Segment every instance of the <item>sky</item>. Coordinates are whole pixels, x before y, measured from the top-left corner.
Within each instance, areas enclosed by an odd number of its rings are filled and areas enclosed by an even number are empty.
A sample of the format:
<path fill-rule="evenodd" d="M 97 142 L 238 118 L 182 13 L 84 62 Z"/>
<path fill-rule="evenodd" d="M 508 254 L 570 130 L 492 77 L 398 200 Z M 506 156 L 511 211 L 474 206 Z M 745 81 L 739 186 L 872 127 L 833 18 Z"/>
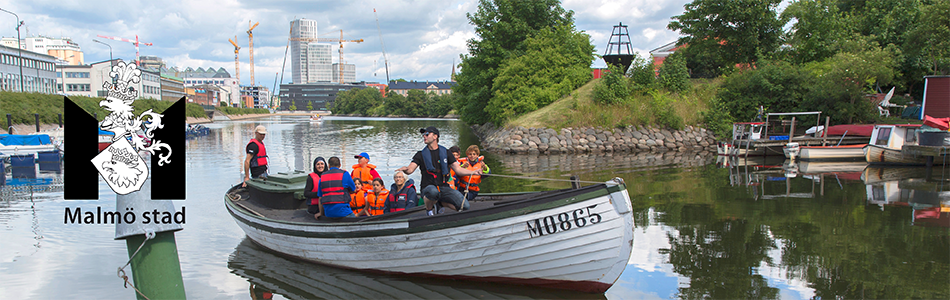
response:
<path fill-rule="evenodd" d="M 247 29 L 252 21 L 260 24 L 253 30 L 255 81 L 272 89 L 283 69 L 283 83 L 291 82 L 290 60 L 287 45 L 291 21 L 300 18 L 317 20 L 319 37 L 339 38 L 341 29 L 345 40 L 364 39 L 363 43 L 343 43 L 344 62 L 357 65 L 357 81 L 386 83 L 383 48 L 388 59 L 390 78 L 420 81 L 449 81 L 453 66 L 467 50 L 466 41 L 478 38 L 465 14 L 477 12 L 478 1 L 413 0 L 381 1 L 307 1 L 289 0 L 267 1 L 231 0 L 217 1 L 154 1 L 0 0 L 0 8 L 16 13 L 26 26 L 21 27 L 21 36 L 69 37 L 82 48 L 86 64 L 109 60 L 109 47 L 91 41 L 97 39 L 111 45 L 114 57 L 133 61 L 136 49 L 131 43 L 97 38 L 97 34 L 111 36 L 150 42 L 152 46 L 139 45 L 140 55 L 160 56 L 168 67 L 224 68 L 234 76 L 234 48 L 227 39 L 236 39 L 240 47 L 241 79 L 243 85 L 250 84 Z M 575 29 L 589 34 L 597 54 L 604 55 L 614 25 L 627 25 L 633 51 L 647 56 L 650 50 L 675 41 L 680 35 L 666 28 L 672 16 L 681 15 L 688 0 L 562 0 L 562 8 L 575 11 Z M 0 28 L 0 37 L 16 37 L 16 17 L 0 11 Z M 332 45 L 333 63 L 338 62 L 337 42 Z M 598 58 L 591 67 L 604 67 L 605 63 Z M 288 60 L 282 69 L 286 51 Z"/>

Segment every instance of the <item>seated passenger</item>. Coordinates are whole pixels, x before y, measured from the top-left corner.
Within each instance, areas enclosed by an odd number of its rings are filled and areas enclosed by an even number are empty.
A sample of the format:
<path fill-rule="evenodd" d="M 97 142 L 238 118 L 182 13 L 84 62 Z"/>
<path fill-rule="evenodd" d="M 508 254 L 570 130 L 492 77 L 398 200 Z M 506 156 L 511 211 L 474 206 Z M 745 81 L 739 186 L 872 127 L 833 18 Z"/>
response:
<path fill-rule="evenodd" d="M 451 188 L 454 189 L 458 190 L 458 178 L 453 170 L 449 169 L 450 178 L 448 178 L 448 183 Z M 460 148 L 457 146 L 453 146 L 448 149 L 449 153 L 453 155 L 457 161 L 461 164 L 461 161 L 459 161 L 460 157 Z"/>
<path fill-rule="evenodd" d="M 304 190 L 304 195 L 305 199 L 309 199 L 308 203 L 308 213 L 316 215 L 319 211 L 319 198 L 317 195 L 317 184 L 321 176 L 326 170 L 326 163 L 324 157 L 317 157 L 313 163 L 313 171 L 307 179 Z"/>
<path fill-rule="evenodd" d="M 320 197 L 320 212 L 314 216 L 319 219 L 321 215 L 332 218 L 349 217 L 355 216 L 349 206 L 350 199 L 349 194 L 353 192 L 356 188 L 354 183 L 349 173 L 340 169 L 341 163 L 340 159 L 334 156 L 327 161 L 329 168 L 320 178 L 318 184 L 318 197 Z"/>
<path fill-rule="evenodd" d="M 352 174 L 352 178 L 359 178 L 364 184 L 362 189 L 368 191 L 372 190 L 371 181 L 375 178 L 381 178 L 376 170 L 376 166 L 368 163 L 369 161 L 369 155 L 365 152 L 363 152 L 358 155 L 354 156 L 354 158 L 358 159 L 358 163 L 352 166 L 353 170 Z"/>
<path fill-rule="evenodd" d="M 350 205 L 351 209 L 357 217 L 366 209 L 365 201 L 368 191 L 362 189 L 363 184 L 360 179 L 353 179 L 355 184 L 356 190 L 350 194 L 351 198 Z"/>
<path fill-rule="evenodd" d="M 484 157 L 480 156 L 480 152 L 477 145 L 472 145 L 466 150 L 467 158 L 461 163 L 461 167 L 471 171 L 477 170 L 481 170 L 486 174 L 490 173 L 490 169 L 484 162 Z M 468 201 L 470 201 L 476 197 L 479 191 L 479 184 L 481 181 L 481 175 L 472 175 L 470 176 L 463 176 L 459 178 L 459 191 L 463 193 Z"/>
<path fill-rule="evenodd" d="M 372 182 L 372 186 L 373 190 L 367 194 L 366 199 L 366 210 L 368 216 L 375 216 L 383 214 L 386 201 L 389 195 L 389 191 L 385 189 L 383 181 L 381 178 L 375 178 Z"/>
<path fill-rule="evenodd" d="M 413 179 L 407 179 L 407 175 L 403 172 L 396 172 L 394 175 L 394 182 L 391 186 L 389 196 L 384 206 L 384 213 L 389 213 L 401 211 L 416 206 L 416 202 L 418 198 Z"/>

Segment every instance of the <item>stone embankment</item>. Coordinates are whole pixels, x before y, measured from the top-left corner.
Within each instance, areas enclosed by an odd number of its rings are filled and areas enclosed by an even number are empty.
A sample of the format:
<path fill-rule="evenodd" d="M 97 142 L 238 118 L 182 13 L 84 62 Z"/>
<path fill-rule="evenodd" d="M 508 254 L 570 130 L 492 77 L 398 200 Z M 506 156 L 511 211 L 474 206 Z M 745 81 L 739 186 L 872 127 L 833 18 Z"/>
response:
<path fill-rule="evenodd" d="M 564 128 L 558 131 L 545 128 L 528 128 L 520 127 L 498 128 L 489 122 L 482 126 L 476 125 L 472 127 L 481 140 L 481 144 L 485 151 L 507 153 L 526 153 L 549 154 L 572 153 L 639 152 L 693 152 L 716 151 L 716 140 L 711 131 L 701 128 L 688 126 L 683 130 L 671 130 L 649 126 L 628 126 L 621 129 L 583 128 Z"/>

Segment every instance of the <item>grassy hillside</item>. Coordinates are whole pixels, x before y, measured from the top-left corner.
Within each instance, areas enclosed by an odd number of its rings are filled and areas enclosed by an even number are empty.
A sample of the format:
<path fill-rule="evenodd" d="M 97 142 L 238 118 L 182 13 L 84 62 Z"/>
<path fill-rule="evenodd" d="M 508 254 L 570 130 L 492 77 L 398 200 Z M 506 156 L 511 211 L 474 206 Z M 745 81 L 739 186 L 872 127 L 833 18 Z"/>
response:
<path fill-rule="evenodd" d="M 543 127 L 557 129 L 568 127 L 594 127 L 613 128 L 631 125 L 650 125 L 657 124 L 657 114 L 653 111 L 654 97 L 665 97 L 670 102 L 674 114 L 682 119 L 684 125 L 701 125 L 702 119 L 700 112 L 707 110 L 707 101 L 715 96 L 720 83 L 720 80 L 696 79 L 690 81 L 691 87 L 682 93 L 670 93 L 663 90 L 658 90 L 652 94 L 645 92 L 637 92 L 621 104 L 605 105 L 596 103 L 593 99 L 593 88 L 599 83 L 601 79 L 594 79 L 570 94 L 549 105 L 538 110 L 524 115 L 510 121 L 508 125 L 539 128 Z"/>

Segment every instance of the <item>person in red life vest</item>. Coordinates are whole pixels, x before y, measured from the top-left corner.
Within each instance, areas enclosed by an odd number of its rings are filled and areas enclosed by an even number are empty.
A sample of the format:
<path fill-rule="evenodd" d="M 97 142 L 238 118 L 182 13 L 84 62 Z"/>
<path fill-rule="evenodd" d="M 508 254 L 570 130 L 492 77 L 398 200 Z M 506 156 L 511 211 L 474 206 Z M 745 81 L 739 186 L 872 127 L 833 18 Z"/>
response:
<path fill-rule="evenodd" d="M 376 178 L 381 178 L 381 177 L 376 170 L 376 166 L 369 163 L 369 155 L 365 152 L 363 152 L 358 155 L 354 156 L 354 158 L 358 159 L 358 163 L 352 166 L 353 170 L 352 175 L 353 178 L 359 178 L 364 184 L 362 188 L 367 191 L 372 190 L 372 180 Z"/>
<path fill-rule="evenodd" d="M 391 186 L 389 195 L 383 209 L 385 213 L 389 213 L 401 211 L 416 206 L 417 195 L 413 179 L 407 179 L 406 173 L 401 172 L 396 172 L 394 175 L 394 182 Z"/>
<path fill-rule="evenodd" d="M 356 187 L 349 173 L 340 169 L 341 163 L 340 159 L 334 156 L 327 160 L 329 169 L 320 176 L 317 195 L 320 199 L 320 212 L 315 215 L 318 220 L 320 216 L 325 216 L 330 218 L 351 217 L 355 216 L 350 208 L 350 198 L 349 194 L 355 191 Z"/>
<path fill-rule="evenodd" d="M 452 189 L 454 189 L 458 190 L 458 177 L 453 170 L 450 169 L 449 172 L 450 172 L 449 185 Z M 448 150 L 455 158 L 461 165 L 462 161 L 458 160 L 462 157 L 460 157 L 460 148 L 456 145 L 449 148 L 448 149 Z"/>
<path fill-rule="evenodd" d="M 304 197 L 309 200 L 307 209 L 308 213 L 315 215 L 319 212 L 319 198 L 317 195 L 319 178 L 326 170 L 326 160 L 322 157 L 317 157 L 313 163 L 313 172 L 308 175 L 304 190 Z"/>
<path fill-rule="evenodd" d="M 350 205 L 351 209 L 356 216 L 366 215 L 364 211 L 366 207 L 365 200 L 369 191 L 362 189 L 363 184 L 361 180 L 357 178 L 353 179 L 356 188 L 355 192 L 350 194 L 351 198 Z"/>
<path fill-rule="evenodd" d="M 460 166 L 468 170 L 480 170 L 484 173 L 490 173 L 489 167 L 484 162 L 484 157 L 480 156 L 480 152 L 477 145 L 472 145 L 467 148 L 467 156 Z M 468 201 L 470 201 L 476 197 L 479 191 L 479 185 L 481 181 L 481 175 L 472 175 L 470 176 L 463 176 L 459 178 L 459 191 L 463 193 Z"/>
<path fill-rule="evenodd" d="M 385 203 L 389 195 L 389 191 L 385 188 L 383 180 L 380 178 L 376 178 L 372 180 L 372 186 L 373 190 L 366 195 L 366 207 L 367 216 L 373 216 L 382 215 L 384 212 Z"/>
<path fill-rule="evenodd" d="M 266 128 L 262 125 L 258 125 L 255 129 L 255 137 L 251 139 L 246 147 L 246 158 L 244 162 L 244 170 L 245 176 L 241 187 L 246 187 L 246 181 L 252 178 L 266 178 L 267 164 L 267 152 L 263 143 L 266 133 Z"/>
<path fill-rule="evenodd" d="M 458 176 L 468 176 L 481 173 L 481 170 L 472 171 L 462 168 L 454 156 L 449 154 L 446 148 L 438 144 L 440 134 L 437 128 L 431 126 L 426 128 L 420 129 L 426 146 L 414 155 L 409 165 L 395 170 L 404 172 L 408 175 L 412 173 L 420 166 L 424 166 L 421 182 L 421 191 L 428 215 L 440 213 L 441 208 L 436 209 L 436 204 L 458 211 L 468 209 L 468 202 L 464 200 L 463 195 L 457 190 L 450 188 L 448 183 L 449 169 L 454 170 Z"/>

